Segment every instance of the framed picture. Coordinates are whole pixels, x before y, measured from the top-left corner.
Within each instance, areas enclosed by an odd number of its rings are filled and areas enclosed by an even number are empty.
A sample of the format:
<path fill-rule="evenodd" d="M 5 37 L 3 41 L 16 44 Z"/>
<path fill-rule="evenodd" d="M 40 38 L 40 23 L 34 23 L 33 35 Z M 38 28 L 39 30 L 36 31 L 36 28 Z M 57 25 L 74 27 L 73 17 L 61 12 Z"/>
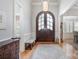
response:
<path fill-rule="evenodd" d="M 5 26 L 6 22 L 5 17 L 5 12 L 0 10 L 0 30 L 5 30 Z"/>

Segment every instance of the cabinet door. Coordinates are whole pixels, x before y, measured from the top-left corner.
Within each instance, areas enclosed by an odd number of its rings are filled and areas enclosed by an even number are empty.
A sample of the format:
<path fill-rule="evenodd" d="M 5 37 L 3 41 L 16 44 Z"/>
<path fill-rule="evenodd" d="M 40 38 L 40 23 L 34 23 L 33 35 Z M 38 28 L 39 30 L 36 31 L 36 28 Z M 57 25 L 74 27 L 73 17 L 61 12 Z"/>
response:
<path fill-rule="evenodd" d="M 8 44 L 4 46 L 4 59 L 11 59 L 11 56 L 10 45 Z"/>
<path fill-rule="evenodd" d="M 16 41 L 10 44 L 11 46 L 11 59 L 19 59 L 19 41 Z"/>
<path fill-rule="evenodd" d="M 15 48 L 15 43 L 13 41 L 10 45 L 11 49 L 10 47 L 11 51 L 11 59 L 15 59 L 16 54 L 15 51 L 16 51 Z"/>
<path fill-rule="evenodd" d="M 4 48 L 2 47 L 0 47 L 0 59 L 4 59 L 3 56 Z"/>
<path fill-rule="evenodd" d="M 15 51 L 16 55 L 15 58 L 18 59 L 19 59 L 19 41 L 16 41 L 15 44 Z"/>

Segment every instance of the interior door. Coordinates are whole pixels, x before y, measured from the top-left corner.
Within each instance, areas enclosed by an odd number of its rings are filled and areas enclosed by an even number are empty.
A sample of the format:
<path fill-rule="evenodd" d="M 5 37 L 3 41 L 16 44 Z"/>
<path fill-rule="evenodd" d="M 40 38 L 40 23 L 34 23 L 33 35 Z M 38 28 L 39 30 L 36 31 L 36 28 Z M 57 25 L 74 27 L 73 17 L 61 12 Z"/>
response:
<path fill-rule="evenodd" d="M 41 12 L 37 15 L 36 24 L 36 37 L 37 41 L 41 41 L 45 42 L 50 41 L 54 41 L 55 37 L 55 20 L 54 15 L 50 12 Z"/>

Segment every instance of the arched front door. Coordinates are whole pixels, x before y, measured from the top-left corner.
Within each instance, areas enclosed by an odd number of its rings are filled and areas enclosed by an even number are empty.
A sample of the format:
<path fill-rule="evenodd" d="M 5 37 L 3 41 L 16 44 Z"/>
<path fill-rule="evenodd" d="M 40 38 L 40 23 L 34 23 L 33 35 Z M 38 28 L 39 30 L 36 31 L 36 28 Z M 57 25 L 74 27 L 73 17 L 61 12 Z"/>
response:
<path fill-rule="evenodd" d="M 36 39 L 37 41 L 41 41 L 45 42 L 54 41 L 55 39 L 55 20 L 54 16 L 51 12 L 47 11 L 43 12 L 45 11 L 43 11 L 39 13 L 36 18 Z"/>

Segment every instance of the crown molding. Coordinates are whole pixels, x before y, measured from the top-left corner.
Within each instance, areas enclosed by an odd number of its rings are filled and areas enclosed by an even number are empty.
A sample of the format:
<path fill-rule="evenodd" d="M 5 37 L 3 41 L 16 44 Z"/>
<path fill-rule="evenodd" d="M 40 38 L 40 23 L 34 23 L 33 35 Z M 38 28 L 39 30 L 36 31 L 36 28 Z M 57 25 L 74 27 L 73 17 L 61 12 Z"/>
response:
<path fill-rule="evenodd" d="M 33 2 L 32 5 L 42 5 L 42 3 L 40 2 Z M 50 2 L 49 6 L 50 5 L 57 5 L 59 4 L 55 2 L 55 3 Z"/>

